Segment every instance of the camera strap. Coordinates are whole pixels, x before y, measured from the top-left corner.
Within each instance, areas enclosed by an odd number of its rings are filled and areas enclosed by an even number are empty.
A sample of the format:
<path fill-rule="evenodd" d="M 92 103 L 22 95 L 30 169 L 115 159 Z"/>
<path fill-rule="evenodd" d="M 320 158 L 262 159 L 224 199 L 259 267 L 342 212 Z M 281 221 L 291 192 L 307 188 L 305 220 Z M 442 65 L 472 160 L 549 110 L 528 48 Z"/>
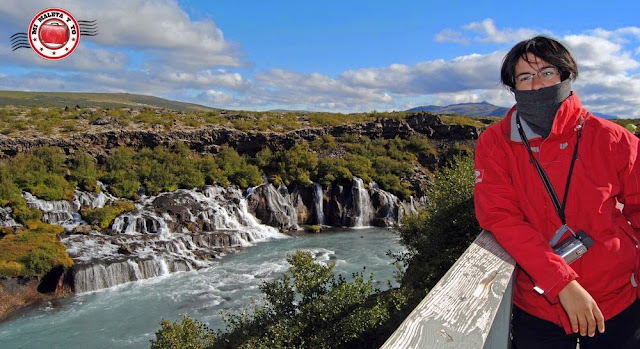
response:
<path fill-rule="evenodd" d="M 546 173 L 534 155 L 522 126 L 519 116 L 516 111 L 516 124 L 521 138 L 529 154 L 530 158 L 529 162 L 534 164 L 549 195 L 556 211 L 563 225 L 558 230 L 550 242 L 553 247 L 567 230 L 574 236 L 576 236 L 574 232 L 567 226 L 566 221 L 565 210 L 573 169 L 578 156 L 578 151 L 579 141 L 581 137 L 584 121 L 581 117 L 580 120 L 580 124 L 576 126 L 577 136 L 576 142 L 571 162 L 569 169 L 562 203 L 560 202 L 556 193 Z"/>

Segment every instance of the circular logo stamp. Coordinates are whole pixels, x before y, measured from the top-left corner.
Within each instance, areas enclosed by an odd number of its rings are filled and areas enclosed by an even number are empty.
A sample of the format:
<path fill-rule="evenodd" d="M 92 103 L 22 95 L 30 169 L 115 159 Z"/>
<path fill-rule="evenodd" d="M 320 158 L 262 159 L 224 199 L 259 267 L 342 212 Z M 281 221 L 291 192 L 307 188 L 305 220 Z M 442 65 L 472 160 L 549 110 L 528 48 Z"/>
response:
<path fill-rule="evenodd" d="M 28 31 L 29 35 L 29 42 L 34 51 L 44 58 L 55 60 L 64 58 L 71 54 L 78 45 L 80 37 L 80 31 L 78 23 L 70 13 L 62 9 L 56 8 L 50 8 L 40 12 L 31 20 Z"/>

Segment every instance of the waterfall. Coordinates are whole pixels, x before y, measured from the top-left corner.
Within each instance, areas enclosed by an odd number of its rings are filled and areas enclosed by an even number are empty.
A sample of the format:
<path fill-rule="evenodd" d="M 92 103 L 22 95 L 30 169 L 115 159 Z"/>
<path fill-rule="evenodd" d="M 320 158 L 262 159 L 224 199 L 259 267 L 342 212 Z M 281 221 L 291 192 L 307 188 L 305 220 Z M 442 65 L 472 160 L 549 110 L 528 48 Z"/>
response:
<path fill-rule="evenodd" d="M 112 287 L 129 282 L 151 278 L 166 275 L 171 272 L 186 271 L 189 269 L 184 262 L 174 261 L 169 263 L 165 260 L 161 258 L 156 259 L 140 260 L 136 261 L 130 259 L 108 263 L 97 262 L 97 263 L 83 265 L 79 267 L 74 268 L 74 288 L 77 293 L 89 292 Z"/>
<path fill-rule="evenodd" d="M 369 226 L 371 219 L 373 215 L 373 210 L 372 205 L 370 199 L 369 193 L 364 187 L 363 180 L 355 176 L 353 179 L 352 195 L 355 207 L 356 217 L 354 227 L 359 228 Z"/>
<path fill-rule="evenodd" d="M 288 237 L 274 228 L 262 225 L 248 212 L 246 200 L 239 189 L 208 186 L 201 189 L 189 190 L 180 189 L 170 193 L 163 193 L 155 197 L 145 197 L 136 202 L 136 210 L 121 215 L 114 220 L 110 229 L 103 232 L 93 231 L 85 235 L 68 235 L 61 240 L 67 247 L 67 251 L 76 263 L 73 270 L 75 292 L 87 292 L 115 286 L 124 283 L 164 275 L 175 272 L 192 270 L 211 266 L 216 257 L 236 248 L 250 246 L 257 242 Z"/>
<path fill-rule="evenodd" d="M 324 208 L 323 206 L 324 202 L 324 197 L 322 187 L 319 183 L 313 183 L 314 190 L 313 194 L 315 213 L 316 211 L 317 223 L 319 225 L 325 225 Z"/>
<path fill-rule="evenodd" d="M 291 197 L 286 186 L 282 183 L 277 190 L 271 183 L 263 184 L 257 187 L 252 191 L 251 195 L 247 196 L 247 202 L 241 204 L 248 209 L 250 204 L 252 211 L 262 223 L 285 230 L 295 230 L 299 229 L 297 212 L 295 208 Z M 251 219 L 256 219 L 251 215 Z"/>
<path fill-rule="evenodd" d="M 402 217 L 403 212 L 403 208 L 398 197 L 390 193 L 379 188 L 376 182 L 371 182 L 370 185 L 372 192 L 376 195 L 379 202 L 377 206 L 377 212 L 376 217 L 381 218 L 385 220 L 385 225 L 388 226 L 393 225 L 398 223 Z"/>
<path fill-rule="evenodd" d="M 11 216 L 12 211 L 11 207 L 7 206 L 8 207 L 0 207 L 0 226 L 6 227 L 15 226 L 19 224 L 13 219 L 12 214 Z"/>
<path fill-rule="evenodd" d="M 275 199 L 280 207 L 283 207 L 285 211 L 285 215 L 290 218 L 288 225 L 294 229 L 299 229 L 297 222 L 298 222 L 297 212 L 293 206 L 292 200 L 287 187 L 284 183 L 281 183 L 277 190 L 280 195 L 275 197 Z"/>
<path fill-rule="evenodd" d="M 23 195 L 25 197 L 28 206 L 42 211 L 43 215 L 41 220 L 46 223 L 53 224 L 62 225 L 66 230 L 70 230 L 79 224 L 83 223 L 80 216 L 73 207 L 71 203 L 65 200 L 53 201 L 48 201 L 40 199 L 28 192 L 24 192 Z"/>
<path fill-rule="evenodd" d="M 78 211 L 82 207 L 89 207 L 93 209 L 98 208 L 103 208 L 107 204 L 114 201 L 118 201 L 119 199 L 111 195 L 104 189 L 99 193 L 81 191 L 76 189 L 73 202 L 75 210 Z M 100 188 L 104 188 L 104 185 L 98 181 L 98 185 Z"/>

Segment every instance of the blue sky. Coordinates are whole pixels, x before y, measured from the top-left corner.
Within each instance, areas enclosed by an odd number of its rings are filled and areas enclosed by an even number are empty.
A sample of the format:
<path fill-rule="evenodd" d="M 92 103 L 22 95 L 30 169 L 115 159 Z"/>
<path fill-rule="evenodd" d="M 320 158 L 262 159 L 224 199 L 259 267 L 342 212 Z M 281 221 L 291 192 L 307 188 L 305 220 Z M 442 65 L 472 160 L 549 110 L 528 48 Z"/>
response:
<path fill-rule="evenodd" d="M 95 92 L 125 92 L 150 95 L 222 108 L 250 110 L 287 109 L 350 112 L 403 110 L 421 105 L 488 101 L 496 105 L 509 106 L 513 104 L 513 95 L 499 84 L 499 68 L 503 55 L 518 41 L 539 34 L 552 35 L 569 46 L 578 60 L 580 75 L 574 86 L 584 105 L 593 111 L 628 118 L 640 118 L 640 1 L 426 1 L 328 0 L 324 1 L 138 0 L 101 1 L 92 0 L 43 1 L 39 0 L 4 0 L 0 12 L 0 37 L 6 38 L 0 48 L 0 90 Z M 32 16 L 49 6 L 63 8 L 79 20 L 97 20 L 100 34 L 94 37 L 81 37 L 80 46 L 68 57 L 59 61 L 46 61 L 27 48 L 11 52 L 9 37 L 16 32 L 25 32 Z"/>

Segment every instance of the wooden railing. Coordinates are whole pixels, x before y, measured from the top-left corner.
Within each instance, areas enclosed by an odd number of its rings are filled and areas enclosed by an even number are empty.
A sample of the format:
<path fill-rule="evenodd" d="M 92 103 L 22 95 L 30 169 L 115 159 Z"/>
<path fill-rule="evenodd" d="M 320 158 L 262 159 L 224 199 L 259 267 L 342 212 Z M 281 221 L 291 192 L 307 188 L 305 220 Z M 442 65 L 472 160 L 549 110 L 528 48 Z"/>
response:
<path fill-rule="evenodd" d="M 383 349 L 438 349 L 450 348 L 467 349 L 510 348 L 509 334 L 511 313 L 512 279 L 515 263 L 489 232 L 483 231 L 478 237 L 383 345 Z"/>

